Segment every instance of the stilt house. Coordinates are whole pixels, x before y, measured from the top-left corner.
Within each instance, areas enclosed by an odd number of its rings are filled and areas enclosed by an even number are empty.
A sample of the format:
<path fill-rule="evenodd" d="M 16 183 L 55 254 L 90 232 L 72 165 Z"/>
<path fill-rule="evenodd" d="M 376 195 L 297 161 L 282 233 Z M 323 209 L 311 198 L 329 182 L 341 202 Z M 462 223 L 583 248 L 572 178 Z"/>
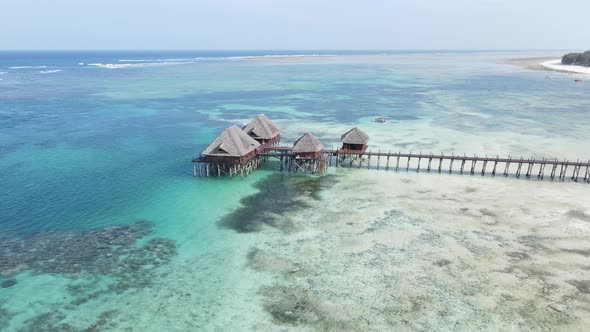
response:
<path fill-rule="evenodd" d="M 368 146 L 369 136 L 362 131 L 357 127 L 355 127 L 341 135 L 341 140 L 343 144 L 341 150 L 348 152 L 358 152 L 360 154 L 364 153 Z"/>
<path fill-rule="evenodd" d="M 324 146 L 312 133 L 308 132 L 295 141 L 292 151 L 296 158 L 297 159 L 319 159 L 324 148 Z"/>
<path fill-rule="evenodd" d="M 202 154 L 206 162 L 210 162 L 228 164 L 240 164 L 249 160 L 255 156 L 257 149 L 260 147 L 260 143 L 258 142 L 236 126 L 230 126 L 223 131 L 204 151 Z"/>
<path fill-rule="evenodd" d="M 281 129 L 264 114 L 259 114 L 248 124 L 244 126 L 243 131 L 262 145 L 267 146 L 271 146 L 276 144 L 280 141 L 280 137 Z"/>

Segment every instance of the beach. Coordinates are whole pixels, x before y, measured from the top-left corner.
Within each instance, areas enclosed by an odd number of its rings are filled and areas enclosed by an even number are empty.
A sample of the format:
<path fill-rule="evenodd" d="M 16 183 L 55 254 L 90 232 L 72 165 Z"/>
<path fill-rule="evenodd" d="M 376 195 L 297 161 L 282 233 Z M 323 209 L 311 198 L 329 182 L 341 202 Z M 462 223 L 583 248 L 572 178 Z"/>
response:
<path fill-rule="evenodd" d="M 573 65 L 567 65 L 561 64 L 561 59 L 557 59 L 555 60 L 551 60 L 543 62 L 540 64 L 545 68 L 547 68 L 552 70 L 572 73 L 590 75 L 590 67 L 581 66 Z"/>
<path fill-rule="evenodd" d="M 513 64 L 521 67 L 526 69 L 537 70 L 543 70 L 556 71 L 564 73 L 576 74 L 580 74 L 583 76 L 590 75 L 590 67 L 571 65 L 565 65 L 561 64 L 561 59 L 552 57 L 532 57 L 530 58 L 521 58 L 509 59 L 509 62 Z"/>

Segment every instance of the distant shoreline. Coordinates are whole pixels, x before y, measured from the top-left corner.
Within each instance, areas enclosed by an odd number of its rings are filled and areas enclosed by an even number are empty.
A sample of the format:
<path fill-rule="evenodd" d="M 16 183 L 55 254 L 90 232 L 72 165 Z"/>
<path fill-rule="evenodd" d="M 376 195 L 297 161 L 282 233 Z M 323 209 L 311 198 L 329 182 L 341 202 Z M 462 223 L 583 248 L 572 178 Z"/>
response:
<path fill-rule="evenodd" d="M 573 74 L 579 74 L 590 75 L 590 67 L 579 66 L 573 65 L 565 65 L 561 64 L 561 59 L 553 57 L 536 57 L 532 58 L 523 58 L 509 59 L 508 61 L 513 64 L 521 67 L 525 69 L 534 70 L 556 71 L 559 72 Z"/>

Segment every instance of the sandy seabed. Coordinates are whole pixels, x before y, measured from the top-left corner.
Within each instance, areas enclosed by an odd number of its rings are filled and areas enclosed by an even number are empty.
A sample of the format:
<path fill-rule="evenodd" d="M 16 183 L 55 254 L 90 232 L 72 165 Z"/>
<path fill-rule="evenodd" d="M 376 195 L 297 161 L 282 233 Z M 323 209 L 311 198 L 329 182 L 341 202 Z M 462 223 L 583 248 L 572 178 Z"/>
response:
<path fill-rule="evenodd" d="M 340 169 L 337 184 L 322 192 L 320 200 L 308 199 L 309 208 L 284 217 L 295 227 L 285 230 L 267 227 L 268 240 L 250 247 L 247 257 L 249 269 L 274 279 L 256 291 L 263 306 L 275 323 L 258 323 L 252 327 L 257 330 L 274 330 L 280 327 L 287 329 L 336 331 L 347 330 L 421 330 L 496 331 L 581 330 L 590 325 L 590 242 L 590 218 L 588 186 L 574 183 L 557 183 L 472 176 L 457 176 Z"/>

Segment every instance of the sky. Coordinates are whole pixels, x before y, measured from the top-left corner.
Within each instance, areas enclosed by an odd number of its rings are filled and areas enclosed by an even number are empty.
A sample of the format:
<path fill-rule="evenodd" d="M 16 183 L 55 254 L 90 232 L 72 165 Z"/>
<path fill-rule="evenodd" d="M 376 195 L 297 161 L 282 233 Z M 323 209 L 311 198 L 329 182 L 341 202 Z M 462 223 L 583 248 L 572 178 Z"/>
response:
<path fill-rule="evenodd" d="M 247 49 L 386 50 L 533 49 L 590 50 L 590 24 L 586 24 L 590 13 L 590 0 L 328 0 L 64 0 L 0 0 L 0 50 L 64 49 L 75 50 L 98 49 L 141 49 L 240 50 Z"/>

